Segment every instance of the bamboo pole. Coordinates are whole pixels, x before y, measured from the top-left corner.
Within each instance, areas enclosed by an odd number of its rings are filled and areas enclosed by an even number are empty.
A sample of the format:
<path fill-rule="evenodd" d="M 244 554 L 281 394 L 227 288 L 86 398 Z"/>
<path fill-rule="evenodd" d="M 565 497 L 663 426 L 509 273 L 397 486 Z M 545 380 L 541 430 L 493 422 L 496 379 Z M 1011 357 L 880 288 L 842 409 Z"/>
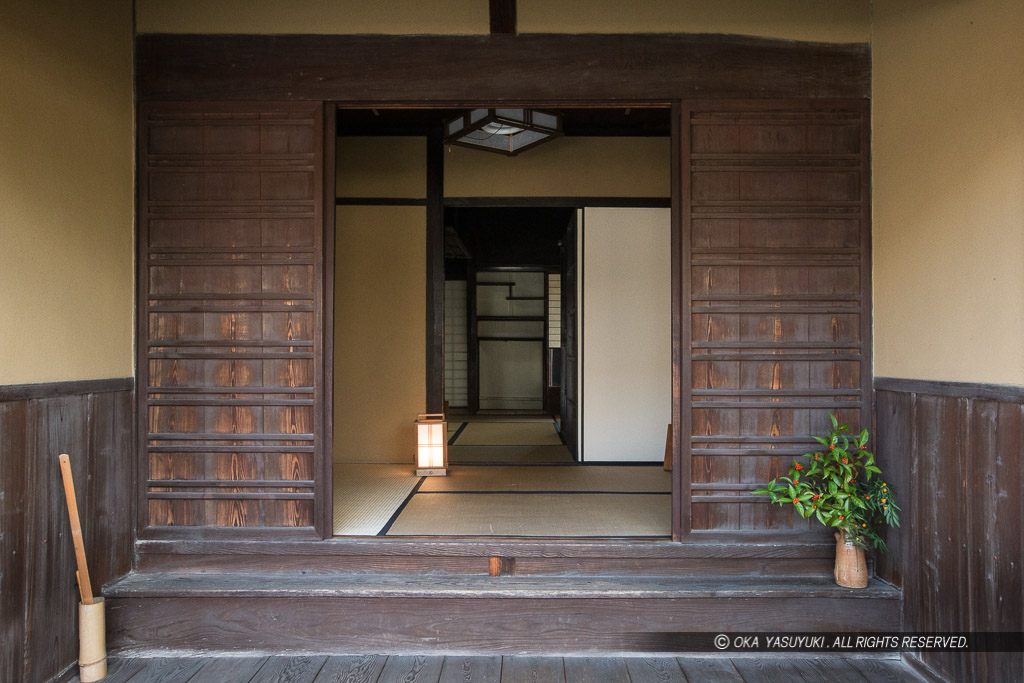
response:
<path fill-rule="evenodd" d="M 86 559 L 81 526 L 78 510 L 77 501 L 69 458 L 68 454 L 61 454 L 59 458 L 71 526 L 72 538 L 75 550 L 78 569 L 77 575 L 82 604 L 92 605 L 94 601 Z"/>
<path fill-rule="evenodd" d="M 107 669 L 105 642 L 105 603 L 103 597 L 94 597 L 86 560 L 81 525 L 69 456 L 61 453 L 59 458 L 78 568 L 76 574 L 81 600 L 79 607 L 79 679 L 84 683 L 92 683 L 106 677 Z"/>

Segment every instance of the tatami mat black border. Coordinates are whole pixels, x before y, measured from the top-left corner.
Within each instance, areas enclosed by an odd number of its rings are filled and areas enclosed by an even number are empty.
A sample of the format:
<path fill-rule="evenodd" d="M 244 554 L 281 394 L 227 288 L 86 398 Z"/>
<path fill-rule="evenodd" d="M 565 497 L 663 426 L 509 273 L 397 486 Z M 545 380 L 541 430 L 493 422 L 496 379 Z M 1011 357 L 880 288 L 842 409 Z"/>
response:
<path fill-rule="evenodd" d="M 457 429 L 455 433 L 450 437 L 448 441 L 448 445 L 450 446 L 454 445 L 458 437 L 459 437 L 469 424 L 469 422 L 462 422 L 461 426 Z"/>
<path fill-rule="evenodd" d="M 426 479 L 426 477 L 420 477 L 420 480 L 413 488 L 402 503 L 393 514 L 381 530 L 375 536 L 385 536 L 412 499 L 415 496 Z"/>

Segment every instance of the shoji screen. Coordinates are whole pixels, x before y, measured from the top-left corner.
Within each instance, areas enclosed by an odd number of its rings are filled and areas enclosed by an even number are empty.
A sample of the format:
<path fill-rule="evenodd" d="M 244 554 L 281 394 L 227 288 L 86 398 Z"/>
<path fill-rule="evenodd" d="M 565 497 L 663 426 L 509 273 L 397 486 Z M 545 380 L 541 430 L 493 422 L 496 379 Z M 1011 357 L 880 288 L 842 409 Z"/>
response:
<path fill-rule="evenodd" d="M 582 452 L 584 461 L 663 461 L 666 431 L 671 418 L 672 393 L 671 318 L 671 225 L 669 208 L 586 208 L 583 213 L 582 240 L 582 334 Z"/>

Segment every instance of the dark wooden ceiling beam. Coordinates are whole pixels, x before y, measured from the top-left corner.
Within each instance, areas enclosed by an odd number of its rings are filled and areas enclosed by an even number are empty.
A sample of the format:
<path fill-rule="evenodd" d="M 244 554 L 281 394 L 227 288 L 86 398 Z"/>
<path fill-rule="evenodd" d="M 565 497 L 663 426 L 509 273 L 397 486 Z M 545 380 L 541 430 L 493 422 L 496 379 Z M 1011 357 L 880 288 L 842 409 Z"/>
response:
<path fill-rule="evenodd" d="M 466 104 L 516 102 L 536 104 L 619 102 L 622 106 L 687 98 L 867 98 L 870 93 L 870 54 L 866 44 L 824 44 L 718 35 L 522 35 L 457 36 L 199 35 L 143 34 L 136 40 L 137 90 L 139 100 L 324 100 L 350 104 L 391 103 L 404 106 L 460 106 Z"/>
<path fill-rule="evenodd" d="M 489 4 L 490 22 L 490 30 L 492 34 L 515 34 L 517 31 L 517 13 L 516 0 L 490 0 Z"/>

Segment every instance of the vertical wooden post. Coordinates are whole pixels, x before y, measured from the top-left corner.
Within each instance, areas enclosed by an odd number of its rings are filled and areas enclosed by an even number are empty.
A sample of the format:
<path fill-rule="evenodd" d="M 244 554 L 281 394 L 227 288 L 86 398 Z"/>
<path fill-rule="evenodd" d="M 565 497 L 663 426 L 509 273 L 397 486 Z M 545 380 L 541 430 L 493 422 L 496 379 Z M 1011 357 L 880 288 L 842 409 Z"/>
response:
<path fill-rule="evenodd" d="M 672 426 L 670 423 L 667 428 L 666 441 L 664 453 L 664 458 L 663 469 L 666 471 L 672 471 Z"/>
<path fill-rule="evenodd" d="M 427 300 L 426 305 L 427 316 L 426 325 L 426 413 L 441 413 L 444 397 L 444 220 L 443 193 L 443 138 L 434 134 L 427 138 L 427 192 L 426 247 L 427 254 L 426 275 Z"/>

